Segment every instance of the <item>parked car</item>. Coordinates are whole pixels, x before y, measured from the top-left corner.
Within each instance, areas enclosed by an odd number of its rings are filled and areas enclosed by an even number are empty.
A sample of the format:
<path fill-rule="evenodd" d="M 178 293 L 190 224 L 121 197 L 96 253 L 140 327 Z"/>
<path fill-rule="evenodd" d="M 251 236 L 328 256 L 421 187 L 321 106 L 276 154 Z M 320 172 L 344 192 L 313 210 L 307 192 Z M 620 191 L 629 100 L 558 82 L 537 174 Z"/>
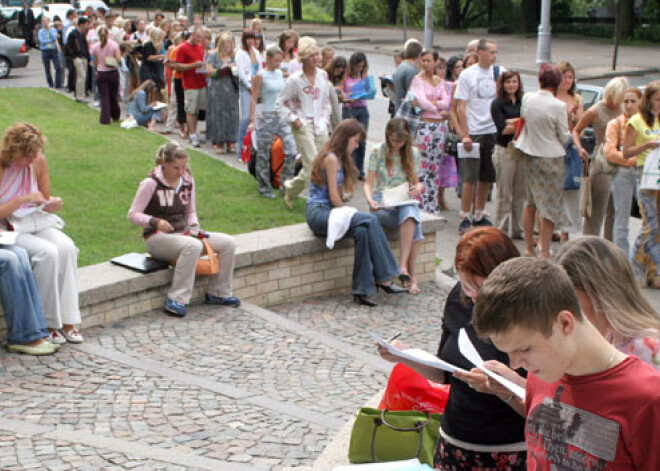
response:
<path fill-rule="evenodd" d="M 99 8 L 104 8 L 105 12 L 112 11 L 105 2 L 101 0 L 81 0 L 75 3 L 79 12 L 83 12 L 85 10 L 89 7 L 92 7 L 95 11 Z"/>
<path fill-rule="evenodd" d="M 76 10 L 71 4 L 63 3 L 48 3 L 42 5 L 43 14 L 50 19 L 52 23 L 54 17 L 57 15 L 62 22 L 66 19 L 66 13 L 70 10 Z"/>
<path fill-rule="evenodd" d="M 23 37 L 23 33 L 18 21 L 18 15 L 22 8 L 20 7 L 8 6 L 4 6 L 0 9 L 0 13 L 3 18 L 3 27 L 1 33 L 5 34 L 10 37 L 21 38 Z M 35 18 L 35 41 L 37 40 L 37 36 L 36 32 L 39 28 L 43 11 L 39 8 L 32 7 Z"/>
<path fill-rule="evenodd" d="M 5 35 L 0 33 L 0 79 L 6 78 L 9 75 L 12 68 L 27 67 L 29 60 L 29 56 L 27 52 L 27 48 L 23 39 L 12 39 Z"/>

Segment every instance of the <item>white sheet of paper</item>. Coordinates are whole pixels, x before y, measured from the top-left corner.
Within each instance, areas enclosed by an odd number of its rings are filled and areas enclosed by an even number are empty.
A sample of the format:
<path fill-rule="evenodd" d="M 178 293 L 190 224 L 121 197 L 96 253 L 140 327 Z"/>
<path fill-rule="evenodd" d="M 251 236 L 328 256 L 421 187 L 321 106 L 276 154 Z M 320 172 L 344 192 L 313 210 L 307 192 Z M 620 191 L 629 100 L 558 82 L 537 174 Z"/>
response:
<path fill-rule="evenodd" d="M 12 215 L 15 217 L 19 218 L 27 216 L 46 207 L 48 203 L 46 203 L 39 206 L 33 206 L 20 208 L 15 211 Z"/>
<path fill-rule="evenodd" d="M 419 460 L 417 458 L 408 460 L 376 463 L 357 464 L 334 467 L 332 471 L 395 471 L 403 469 L 406 470 L 416 466 L 422 466 Z"/>
<path fill-rule="evenodd" d="M 156 102 L 156 103 L 152 105 L 153 110 L 160 110 L 165 108 L 169 106 L 165 103 L 161 102 Z"/>
<path fill-rule="evenodd" d="M 476 159 L 480 158 L 480 143 L 473 143 L 471 151 L 465 150 L 462 143 L 458 143 L 458 157 L 461 158 L 476 158 Z"/>
<path fill-rule="evenodd" d="M 0 245 L 14 245 L 19 234 L 18 232 L 12 231 L 0 231 Z"/>
<path fill-rule="evenodd" d="M 386 209 L 390 208 L 394 208 L 403 206 L 416 205 L 420 205 L 419 201 L 415 200 L 406 200 L 408 201 L 404 201 L 397 203 L 393 203 L 387 206 L 383 205 L 382 207 Z"/>
<path fill-rule="evenodd" d="M 484 366 L 484 361 L 480 356 L 463 328 L 459 333 L 458 344 L 461 354 L 486 374 L 493 379 L 511 391 L 515 395 L 524 401 L 525 397 L 525 389 L 500 375 L 490 370 Z"/>
<path fill-rule="evenodd" d="M 400 350 L 392 345 L 384 339 L 373 333 L 370 333 L 373 339 L 379 344 L 388 350 L 389 353 L 397 357 L 407 359 L 451 373 L 457 371 L 466 372 L 464 370 L 440 359 L 431 353 L 418 349 L 412 349 Z"/>
<path fill-rule="evenodd" d="M 410 199 L 409 191 L 410 191 L 408 182 L 405 182 L 392 188 L 387 188 L 383 190 L 382 198 L 383 206 L 387 207 L 391 207 L 396 204 L 411 200 Z"/>

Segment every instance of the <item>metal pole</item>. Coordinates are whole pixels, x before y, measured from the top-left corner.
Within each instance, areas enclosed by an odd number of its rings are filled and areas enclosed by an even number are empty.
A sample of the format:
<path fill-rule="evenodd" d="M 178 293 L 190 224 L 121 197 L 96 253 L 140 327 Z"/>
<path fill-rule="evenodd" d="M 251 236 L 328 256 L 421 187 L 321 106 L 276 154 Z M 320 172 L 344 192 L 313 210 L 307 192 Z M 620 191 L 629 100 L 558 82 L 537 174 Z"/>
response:
<path fill-rule="evenodd" d="M 537 44 L 537 50 L 536 63 L 540 64 L 544 62 L 551 62 L 551 28 L 550 24 L 551 10 L 551 0 L 542 0 L 541 13 L 541 22 L 538 29 Z"/>
<path fill-rule="evenodd" d="M 612 67 L 612 71 L 616 71 L 617 62 L 618 56 L 618 51 L 620 43 L 621 37 L 621 23 L 620 19 L 621 13 L 621 4 L 622 4 L 621 0 L 616 1 L 617 8 L 617 12 L 615 16 L 615 44 L 613 58 Z"/>
<path fill-rule="evenodd" d="M 189 20 L 189 24 L 192 24 L 193 20 L 194 13 L 194 9 L 193 0 L 187 0 L 186 7 L 186 16 L 187 16 Z"/>
<path fill-rule="evenodd" d="M 341 30 L 343 11 L 343 1 L 345 0 L 338 0 L 338 31 L 340 41 L 342 38 L 342 28 Z"/>
<path fill-rule="evenodd" d="M 403 0 L 403 39 L 404 43 L 407 42 L 407 10 L 406 6 L 407 4 L 407 0 Z"/>
<path fill-rule="evenodd" d="M 287 0 L 287 7 L 288 25 L 289 29 L 292 29 L 291 10 L 291 0 Z"/>
<path fill-rule="evenodd" d="M 426 49 L 432 49 L 433 45 L 433 0 L 425 0 L 425 27 L 424 44 Z"/>

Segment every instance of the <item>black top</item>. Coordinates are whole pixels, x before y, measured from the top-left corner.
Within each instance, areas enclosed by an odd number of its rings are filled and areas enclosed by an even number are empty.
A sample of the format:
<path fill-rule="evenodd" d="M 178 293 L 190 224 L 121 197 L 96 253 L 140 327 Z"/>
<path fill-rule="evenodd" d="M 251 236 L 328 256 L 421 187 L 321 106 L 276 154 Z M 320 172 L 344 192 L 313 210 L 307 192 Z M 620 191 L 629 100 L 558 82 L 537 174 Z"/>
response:
<path fill-rule="evenodd" d="M 85 34 L 81 32 L 76 29 L 74 29 L 69 35 L 67 39 L 67 48 L 69 52 L 70 57 L 77 58 L 89 58 L 89 51 L 87 42 Z"/>
<path fill-rule="evenodd" d="M 142 51 L 142 60 L 139 73 L 141 83 L 149 79 L 153 80 L 159 88 L 163 88 L 163 63 L 160 61 L 151 61 L 147 58 L 153 55 L 159 55 L 161 51 L 157 51 L 154 45 L 150 40 L 144 43 Z"/>
<path fill-rule="evenodd" d="M 514 103 L 511 101 L 507 101 L 503 103 L 498 99 L 494 99 L 491 104 L 491 115 L 497 129 L 496 144 L 503 147 L 507 146 L 514 136 L 513 134 L 502 135 L 502 131 L 506 126 L 506 119 L 519 118 L 521 115 L 521 100 Z"/>
<path fill-rule="evenodd" d="M 446 409 L 441 421 L 442 430 L 451 437 L 469 443 L 483 445 L 498 445 L 525 442 L 524 429 L 525 419 L 495 395 L 479 393 L 471 388 L 464 382 L 448 374 L 448 383 L 451 387 Z M 473 305 L 472 301 L 466 303 L 461 295 L 461 285 L 459 281 L 448 295 L 444 311 L 442 335 L 438 351 L 438 357 L 445 361 L 467 370 L 475 367 L 460 352 L 458 345 L 458 335 L 461 328 L 465 329 L 469 337 L 482 359 L 499 361 L 504 364 L 509 365 L 508 355 L 497 350 L 491 343 L 481 340 L 477 335 L 471 322 Z"/>

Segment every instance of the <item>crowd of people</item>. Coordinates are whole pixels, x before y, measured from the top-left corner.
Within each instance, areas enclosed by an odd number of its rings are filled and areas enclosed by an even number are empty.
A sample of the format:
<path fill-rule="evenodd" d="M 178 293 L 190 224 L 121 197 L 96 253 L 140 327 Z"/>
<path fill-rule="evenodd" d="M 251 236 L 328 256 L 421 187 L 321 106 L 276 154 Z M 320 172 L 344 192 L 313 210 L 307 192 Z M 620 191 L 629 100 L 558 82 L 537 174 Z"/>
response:
<path fill-rule="evenodd" d="M 448 210 L 445 189 L 456 187 L 461 199 L 455 266 L 460 278 L 446 299 L 438 357 L 465 370 L 450 375 L 422 363 L 396 357 L 379 345 L 381 357 L 404 364 L 432 382 L 451 384 L 433 460 L 436 469 L 660 469 L 660 457 L 647 445 L 660 439 L 655 425 L 660 416 L 660 316 L 645 299 L 639 287 L 660 288 L 660 232 L 658 190 L 641 186 L 646 157 L 660 146 L 660 82 L 650 82 L 643 91 L 617 76 L 605 86 L 603 99 L 585 111 L 576 87 L 575 69 L 567 62 L 540 64 L 537 91 L 525 93 L 519 72 L 497 65 L 498 44 L 486 38 L 469 42 L 465 55 L 445 60 L 413 39 L 406 44 L 392 78 L 393 107 L 381 141 L 367 153 L 368 105 L 357 91 L 369 80 L 366 54 L 336 57 L 331 48 L 320 49 L 315 40 L 287 30 L 267 48 L 258 20 L 242 33 L 238 49 L 230 31 L 215 35 L 199 23 L 190 27 L 183 16 L 172 22 L 157 14 L 153 25 L 140 20 L 135 26 L 99 11 L 51 28 L 46 20 L 39 36 L 50 87 L 64 83 L 61 70 L 52 80 L 50 65 L 65 44 L 70 84 L 80 100 L 87 91 L 98 90 L 103 124 L 119 119 L 118 99 L 128 96 L 129 112 L 138 123 L 153 128 L 161 120 L 197 148 L 203 143 L 197 121 L 206 120 L 206 136 L 215 148 L 239 155 L 245 136 L 257 133 L 256 173 L 258 193 L 274 199 L 270 150 L 276 135 L 282 142 L 283 164 L 279 181 L 285 205 L 307 190 L 306 221 L 312 233 L 326 238 L 329 247 L 344 236 L 355 240 L 352 295 L 359 305 L 375 306 L 374 292 L 418 295 L 416 260 L 423 212 L 434 214 Z M 206 245 L 221 258 L 220 269 L 210 277 L 205 303 L 236 307 L 241 303 L 231 292 L 236 241 L 226 234 L 203 232 L 196 214 L 195 185 L 185 148 L 172 141 L 158 148 L 155 166 L 140 184 L 127 218 L 142 229 L 147 251 L 156 258 L 176 263 L 164 310 L 182 318 L 191 299 L 199 256 Z M 56 225 L 18 235 L 16 244 L 0 249 L 0 291 L 7 321 L 10 351 L 39 355 L 54 353 L 62 342 L 82 342 L 75 273 L 78 248 Z M 5 229 L 11 229 L 13 212 L 27 205 L 44 205 L 45 213 L 57 213 L 64 202 L 51 194 L 42 133 L 30 124 L 18 123 L 5 130 L 0 147 L 0 217 Z M 527 390 L 523 399 L 487 376 L 463 357 L 459 336 L 466 334 L 489 368 Z M 635 193 L 639 202 L 643 225 L 631 254 L 629 246 L 629 219 Z M 384 193 L 402 186 L 415 204 L 385 205 Z M 368 213 L 346 205 L 362 181 Z M 494 184 L 497 190 L 495 228 L 484 207 Z M 382 227 L 398 230 L 400 249 L 397 261 Z M 582 143 L 585 128 L 592 127 L 597 139 L 592 156 Z M 522 255 L 512 240 L 525 239 Z M 556 255 L 551 248 L 555 237 L 562 243 Z M 167 117 L 157 102 L 169 102 Z"/>

